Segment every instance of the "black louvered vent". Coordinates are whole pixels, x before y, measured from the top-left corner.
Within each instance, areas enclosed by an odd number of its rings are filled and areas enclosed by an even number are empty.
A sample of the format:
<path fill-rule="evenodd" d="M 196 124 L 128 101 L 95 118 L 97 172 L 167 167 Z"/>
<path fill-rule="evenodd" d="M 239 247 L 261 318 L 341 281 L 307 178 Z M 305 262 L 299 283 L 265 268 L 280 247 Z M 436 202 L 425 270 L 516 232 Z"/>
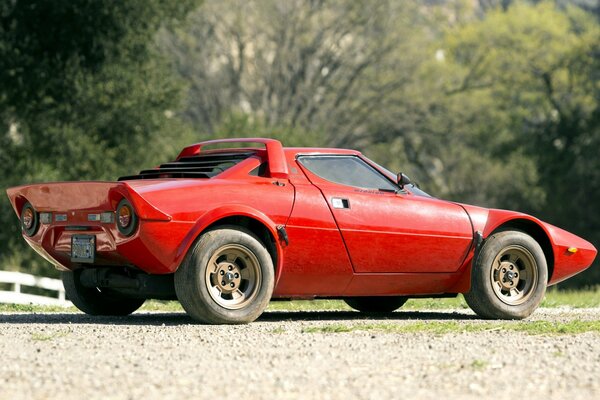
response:
<path fill-rule="evenodd" d="M 176 161 L 165 163 L 156 168 L 152 169 L 143 170 L 137 175 L 125 176 L 118 178 L 119 181 L 141 179 L 178 178 L 210 178 L 230 168 L 254 154 L 253 152 L 237 152 L 233 153 L 225 153 L 201 154 L 196 156 L 184 157 Z"/>

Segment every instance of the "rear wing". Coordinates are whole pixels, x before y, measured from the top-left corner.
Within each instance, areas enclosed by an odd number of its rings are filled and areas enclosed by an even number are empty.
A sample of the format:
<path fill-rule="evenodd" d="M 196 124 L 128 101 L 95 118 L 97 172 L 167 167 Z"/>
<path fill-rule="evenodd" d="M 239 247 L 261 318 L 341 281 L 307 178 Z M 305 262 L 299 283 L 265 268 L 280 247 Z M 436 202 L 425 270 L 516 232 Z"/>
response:
<path fill-rule="evenodd" d="M 228 139 L 219 139 L 206 141 L 198 143 L 185 147 L 178 156 L 176 160 L 180 160 L 181 158 L 199 155 L 203 147 L 209 145 L 225 143 L 255 143 L 264 144 L 266 148 L 270 174 L 272 177 L 282 179 L 287 179 L 289 174 L 284 152 L 283 147 L 280 141 L 274 139 L 258 138 L 232 138 Z"/>

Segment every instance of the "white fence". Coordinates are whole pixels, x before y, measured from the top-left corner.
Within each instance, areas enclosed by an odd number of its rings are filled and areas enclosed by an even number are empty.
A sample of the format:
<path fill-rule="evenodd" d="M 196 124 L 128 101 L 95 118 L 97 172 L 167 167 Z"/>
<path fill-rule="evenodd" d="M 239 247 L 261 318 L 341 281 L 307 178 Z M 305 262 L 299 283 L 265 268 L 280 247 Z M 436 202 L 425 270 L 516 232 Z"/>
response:
<path fill-rule="evenodd" d="M 0 283 L 11 284 L 13 291 L 4 291 L 0 290 L 0 303 L 25 304 L 62 306 L 67 307 L 73 304 L 65 299 L 65 293 L 63 284 L 61 280 L 35 276 L 18 272 L 6 271 L 0 271 Z M 21 286 L 26 286 L 35 287 L 57 292 L 56 297 L 49 297 L 24 293 L 21 292 Z"/>

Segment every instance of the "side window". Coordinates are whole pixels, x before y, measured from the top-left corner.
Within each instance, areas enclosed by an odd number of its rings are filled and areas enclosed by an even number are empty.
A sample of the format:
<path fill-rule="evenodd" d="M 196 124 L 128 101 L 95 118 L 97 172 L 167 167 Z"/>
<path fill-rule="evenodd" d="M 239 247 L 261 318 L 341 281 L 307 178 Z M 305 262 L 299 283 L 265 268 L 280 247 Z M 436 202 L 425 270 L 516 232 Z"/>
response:
<path fill-rule="evenodd" d="M 303 166 L 316 175 L 326 180 L 339 184 L 361 188 L 370 189 L 398 190 L 398 187 L 376 170 L 370 166 L 358 157 L 354 156 L 302 156 L 297 159 Z"/>
<path fill-rule="evenodd" d="M 267 177 L 268 175 L 268 163 L 264 162 L 260 164 L 260 165 L 249 172 L 249 175 L 253 176 L 262 177 Z"/>

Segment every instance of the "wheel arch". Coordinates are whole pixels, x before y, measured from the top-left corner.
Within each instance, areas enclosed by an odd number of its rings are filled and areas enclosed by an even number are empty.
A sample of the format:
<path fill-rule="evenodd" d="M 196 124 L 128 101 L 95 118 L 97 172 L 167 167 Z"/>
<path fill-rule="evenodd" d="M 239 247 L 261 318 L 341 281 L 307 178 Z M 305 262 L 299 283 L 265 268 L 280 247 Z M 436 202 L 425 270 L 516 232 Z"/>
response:
<path fill-rule="evenodd" d="M 197 238 L 206 232 L 222 226 L 239 226 L 248 230 L 258 237 L 265 246 L 272 259 L 275 270 L 275 284 L 277 283 L 280 274 L 282 262 L 282 246 L 279 240 L 277 229 L 277 225 L 267 216 L 263 213 L 250 207 L 241 205 L 239 206 L 228 206 L 215 209 L 205 214 L 197 221 L 184 240 L 178 251 L 178 266 L 179 266 Z"/>
<path fill-rule="evenodd" d="M 489 234 L 485 235 L 486 238 L 494 234 L 502 231 L 515 230 L 522 231 L 530 236 L 539 244 L 543 251 L 546 258 L 548 270 L 548 283 L 551 279 L 554 271 L 554 253 L 552 244 L 550 240 L 550 237 L 544 228 L 534 220 L 522 218 L 516 218 L 504 222 L 494 228 Z"/>

